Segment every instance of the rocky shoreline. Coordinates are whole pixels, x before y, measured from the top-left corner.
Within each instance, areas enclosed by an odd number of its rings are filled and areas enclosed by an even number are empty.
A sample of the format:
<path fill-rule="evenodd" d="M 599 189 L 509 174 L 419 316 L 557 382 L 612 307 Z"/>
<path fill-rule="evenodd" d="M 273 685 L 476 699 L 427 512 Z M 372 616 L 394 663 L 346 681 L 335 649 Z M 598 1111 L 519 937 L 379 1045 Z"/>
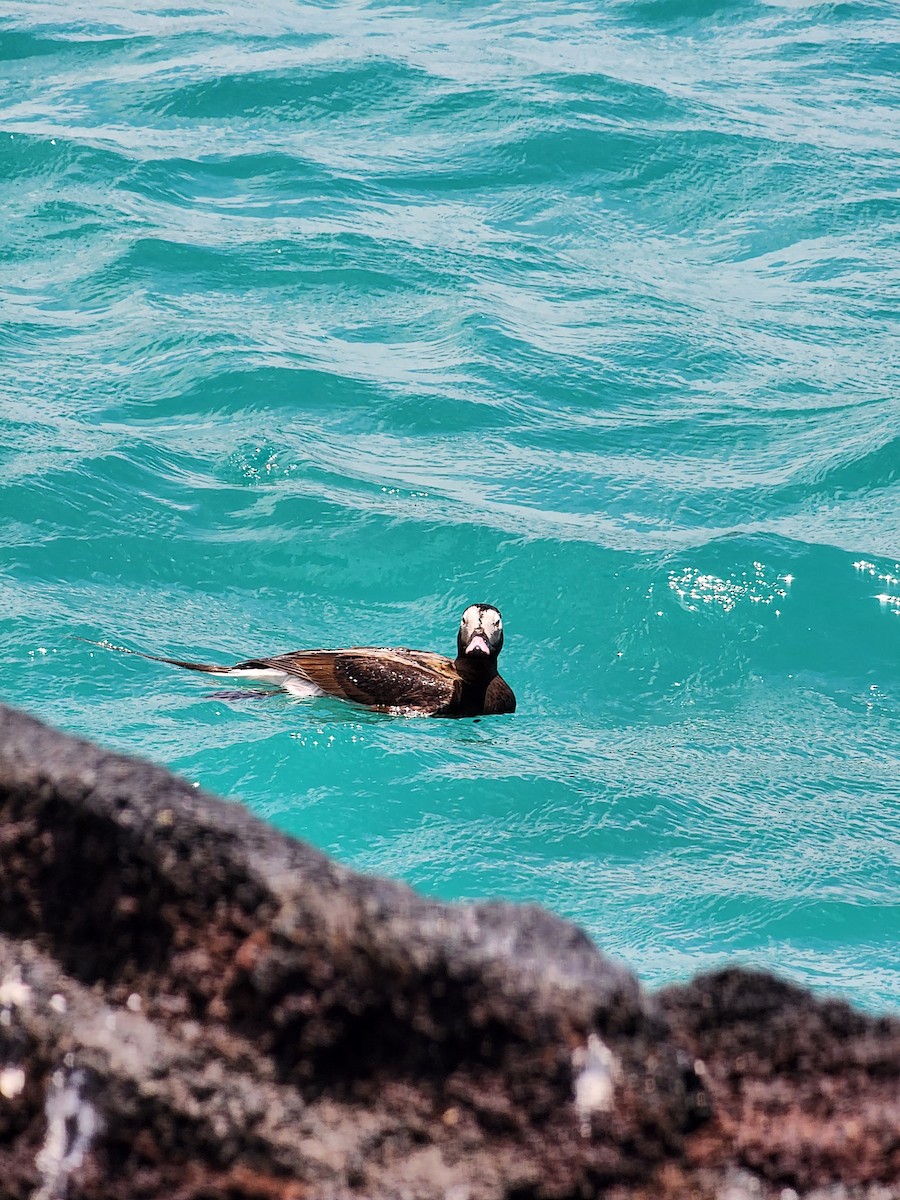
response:
<path fill-rule="evenodd" d="M 0 1190 L 11 1198 L 139 1198 L 271 1200 L 408 1197 L 412 1200 L 477 1200 L 582 1197 L 839 1197 L 900 1198 L 900 1020 L 871 1017 L 765 974 L 732 969 L 648 995 L 627 970 L 605 958 L 581 931 L 535 906 L 439 904 L 395 883 L 354 873 L 259 821 L 238 805 L 208 797 L 162 769 L 67 737 L 11 709 L 0 708 Z"/>

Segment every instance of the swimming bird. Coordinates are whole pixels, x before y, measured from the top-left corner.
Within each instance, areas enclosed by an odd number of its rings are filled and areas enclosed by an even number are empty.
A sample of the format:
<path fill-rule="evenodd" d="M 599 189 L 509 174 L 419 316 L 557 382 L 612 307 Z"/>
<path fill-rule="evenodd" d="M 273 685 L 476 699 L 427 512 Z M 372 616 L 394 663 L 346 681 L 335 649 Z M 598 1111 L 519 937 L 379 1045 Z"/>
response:
<path fill-rule="evenodd" d="M 490 604 L 473 604 L 466 608 L 460 622 L 455 660 L 432 652 L 404 648 L 356 647 L 336 650 L 320 649 L 296 651 L 269 657 L 250 658 L 227 667 L 148 654 L 102 643 L 107 647 L 204 674 L 273 683 L 294 696 L 328 695 L 391 714 L 442 717 L 468 717 L 515 712 L 515 695 L 497 671 L 497 658 L 504 642 L 501 612 Z"/>

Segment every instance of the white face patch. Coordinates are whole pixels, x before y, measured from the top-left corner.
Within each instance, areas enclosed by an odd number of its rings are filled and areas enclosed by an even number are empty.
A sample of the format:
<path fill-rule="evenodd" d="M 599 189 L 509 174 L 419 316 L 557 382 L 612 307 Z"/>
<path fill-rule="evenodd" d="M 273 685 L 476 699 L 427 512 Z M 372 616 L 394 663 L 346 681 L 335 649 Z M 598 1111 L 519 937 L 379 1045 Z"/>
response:
<path fill-rule="evenodd" d="M 476 604 L 468 607 L 463 614 L 460 626 L 460 634 L 462 645 L 468 649 L 477 649 L 485 653 L 498 649 L 502 634 L 502 620 L 498 611 L 490 606 Z"/>
<path fill-rule="evenodd" d="M 502 629 L 502 621 L 499 613 L 493 609 L 488 609 L 482 615 L 482 627 L 492 642 L 496 640 L 496 636 Z"/>

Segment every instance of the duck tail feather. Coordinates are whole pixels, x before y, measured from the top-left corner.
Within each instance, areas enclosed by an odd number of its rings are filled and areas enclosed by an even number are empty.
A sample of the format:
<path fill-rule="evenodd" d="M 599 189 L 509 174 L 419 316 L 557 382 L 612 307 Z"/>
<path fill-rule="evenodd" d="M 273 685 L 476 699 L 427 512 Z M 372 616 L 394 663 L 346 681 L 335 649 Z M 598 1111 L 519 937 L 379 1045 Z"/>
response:
<path fill-rule="evenodd" d="M 201 663 L 162 656 L 155 655 L 114 644 L 107 640 L 99 641 L 76 636 L 76 640 L 114 652 L 138 656 L 151 661 L 159 662 L 198 672 L 220 675 L 230 675 L 235 668 L 227 666 Z"/>

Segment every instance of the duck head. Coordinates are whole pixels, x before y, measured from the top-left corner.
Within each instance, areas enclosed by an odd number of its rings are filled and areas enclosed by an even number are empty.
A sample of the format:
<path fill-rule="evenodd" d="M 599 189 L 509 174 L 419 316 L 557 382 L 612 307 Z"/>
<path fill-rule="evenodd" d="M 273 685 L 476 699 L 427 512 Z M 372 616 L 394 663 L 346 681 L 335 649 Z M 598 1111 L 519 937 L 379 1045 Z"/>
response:
<path fill-rule="evenodd" d="M 475 604 L 469 606 L 462 615 L 458 636 L 458 654 L 460 658 L 485 658 L 496 659 L 503 645 L 503 628 L 501 614 L 495 607 L 487 604 Z"/>

